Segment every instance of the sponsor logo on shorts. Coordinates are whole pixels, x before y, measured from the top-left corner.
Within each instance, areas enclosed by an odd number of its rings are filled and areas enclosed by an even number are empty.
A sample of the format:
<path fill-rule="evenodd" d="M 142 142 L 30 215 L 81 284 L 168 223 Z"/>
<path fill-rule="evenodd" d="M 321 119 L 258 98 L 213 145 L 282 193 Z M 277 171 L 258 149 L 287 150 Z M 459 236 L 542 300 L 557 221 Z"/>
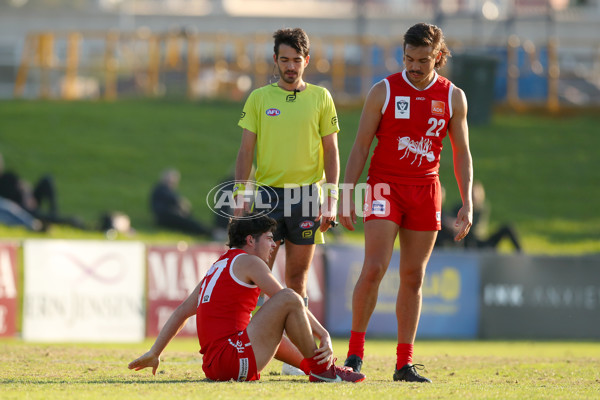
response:
<path fill-rule="evenodd" d="M 441 221 L 441 212 L 437 211 L 436 214 L 436 221 Z"/>
<path fill-rule="evenodd" d="M 306 221 L 302 221 L 299 226 L 303 229 L 309 229 L 313 227 L 314 226 L 314 222 L 309 220 L 304 220 Z"/>
<path fill-rule="evenodd" d="M 228 339 L 229 344 L 236 348 L 237 352 L 240 353 L 244 353 L 245 349 L 245 346 L 241 340 L 237 340 L 235 343 L 230 339 Z"/>
<path fill-rule="evenodd" d="M 267 110 L 266 111 L 266 115 L 269 116 L 276 116 L 280 115 L 281 111 L 279 109 L 275 108 L 271 108 Z"/>
<path fill-rule="evenodd" d="M 249 370 L 249 362 L 248 358 L 240 358 L 239 361 L 239 370 L 238 377 L 237 381 L 244 381 L 247 379 Z"/>
<path fill-rule="evenodd" d="M 311 238 L 313 235 L 313 231 L 311 230 L 306 230 L 302 231 L 302 237 L 305 238 Z"/>
<path fill-rule="evenodd" d="M 372 214 L 377 215 L 386 215 L 386 201 L 382 200 L 374 200 L 372 204 L 371 210 Z"/>
<path fill-rule="evenodd" d="M 433 115 L 444 116 L 445 112 L 445 102 L 432 100 L 431 108 L 431 112 Z"/>

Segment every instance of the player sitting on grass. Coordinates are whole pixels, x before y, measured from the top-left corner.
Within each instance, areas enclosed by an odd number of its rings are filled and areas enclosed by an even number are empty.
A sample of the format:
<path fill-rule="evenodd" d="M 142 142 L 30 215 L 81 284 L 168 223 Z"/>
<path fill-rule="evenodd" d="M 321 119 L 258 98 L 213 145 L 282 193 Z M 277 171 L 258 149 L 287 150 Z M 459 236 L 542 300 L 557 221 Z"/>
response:
<path fill-rule="evenodd" d="M 277 224 L 272 218 L 262 215 L 251 214 L 231 221 L 228 228 L 229 244 L 230 249 L 217 260 L 191 294 L 171 315 L 149 351 L 129 364 L 129 369 L 139 370 L 150 366 L 154 375 L 160 363 L 160 355 L 167 345 L 184 325 L 189 317 L 197 315 L 197 331 L 203 358 L 202 368 L 207 378 L 216 381 L 244 381 L 259 380 L 261 371 L 274 357 L 302 369 L 309 377 L 310 382 L 338 382 L 342 381 L 359 382 L 365 379 L 365 375 L 334 365 L 333 352 L 329 334 L 304 305 L 303 299 L 291 289 L 284 289 L 271 272 L 267 263 L 275 247 L 272 234 Z M 269 298 L 251 318 L 262 289 Z M 320 338 L 320 348 L 316 345 L 314 337 Z"/>

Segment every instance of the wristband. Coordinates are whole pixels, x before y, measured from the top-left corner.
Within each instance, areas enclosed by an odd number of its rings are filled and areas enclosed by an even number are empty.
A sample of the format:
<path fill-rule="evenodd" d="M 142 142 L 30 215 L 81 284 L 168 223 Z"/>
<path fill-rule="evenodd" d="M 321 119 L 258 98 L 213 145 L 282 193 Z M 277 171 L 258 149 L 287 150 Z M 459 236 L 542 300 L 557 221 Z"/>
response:
<path fill-rule="evenodd" d="M 338 200 L 339 196 L 338 195 L 338 190 L 334 188 L 328 188 L 327 191 L 327 195 L 332 198 L 336 200 Z"/>
<path fill-rule="evenodd" d="M 236 183 L 233 188 L 232 191 L 233 196 L 234 198 L 242 192 L 244 192 L 246 188 L 245 189 L 245 184 L 241 183 Z"/>

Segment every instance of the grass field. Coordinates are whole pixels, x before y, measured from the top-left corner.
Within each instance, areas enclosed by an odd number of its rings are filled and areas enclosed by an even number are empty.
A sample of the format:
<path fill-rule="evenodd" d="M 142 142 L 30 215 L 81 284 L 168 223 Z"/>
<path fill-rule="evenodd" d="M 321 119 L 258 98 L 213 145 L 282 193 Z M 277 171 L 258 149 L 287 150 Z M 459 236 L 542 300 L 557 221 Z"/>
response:
<path fill-rule="evenodd" d="M 191 200 L 200 219 L 210 223 L 212 216 L 204 200 L 208 191 L 232 171 L 241 135 L 237 123 L 242 104 L 219 102 L 191 102 L 180 100 L 126 100 L 115 102 L 74 102 L 0 101 L 0 151 L 4 154 L 7 167 L 16 169 L 24 178 L 33 181 L 45 173 L 53 173 L 57 184 L 60 205 L 64 213 L 79 215 L 93 228 L 102 212 L 118 210 L 128 213 L 142 240 L 179 240 L 182 236 L 159 231 L 154 226 L 148 210 L 149 191 L 162 169 L 173 165 L 182 171 L 181 192 Z M 600 196 L 600 159 L 597 155 L 600 139 L 597 133 L 600 117 L 593 114 L 551 116 L 496 113 L 490 126 L 471 126 L 471 142 L 476 178 L 484 182 L 492 209 L 492 225 L 513 221 L 523 238 L 525 252 L 533 254 L 575 254 L 600 252 L 600 214 L 595 200 Z M 360 109 L 339 109 L 342 174 L 353 142 L 360 114 Z M 447 188 L 449 206 L 459 199 L 453 176 L 450 145 L 446 140 L 441 167 L 442 181 Z M 44 236 L 88 237 L 96 235 L 58 228 Z M 0 237 L 23 237 L 29 234 L 19 229 L 0 228 Z M 361 225 L 359 234 L 349 239 L 361 240 Z"/>
<path fill-rule="evenodd" d="M 416 362 L 426 364 L 426 375 L 434 381 L 431 385 L 394 383 L 391 379 L 395 350 L 394 342 L 383 340 L 368 340 L 364 370 L 368 380 L 357 384 L 309 384 L 306 377 L 279 376 L 281 362 L 272 362 L 263 373 L 260 383 L 213 383 L 206 380 L 201 370 L 201 361 L 196 340 L 176 339 L 166 350 L 155 378 L 148 370 L 134 372 L 127 369 L 127 363 L 145 351 L 152 343 L 128 344 L 45 344 L 25 343 L 16 339 L 0 340 L 0 396 L 3 400 L 14 399 L 155 399 L 169 398 L 186 399 L 279 399 L 283 398 L 304 399 L 350 399 L 373 400 L 397 398 L 424 399 L 597 399 L 600 394 L 600 343 L 546 342 L 472 342 L 422 341 L 416 343 Z M 342 363 L 347 347 L 347 340 L 338 339 L 333 341 L 336 354 Z"/>
<path fill-rule="evenodd" d="M 368 380 L 361 384 L 309 385 L 306 378 L 279 376 L 281 364 L 276 361 L 266 369 L 261 383 L 208 383 L 202 373 L 197 341 L 177 339 L 167 349 L 156 378 L 149 371 L 131 372 L 126 364 L 149 348 L 152 342 L 129 344 L 51 344 L 27 343 L 17 339 L 0 339 L 0 399 L 167 399 L 273 398 L 378 400 L 384 398 L 439 399 L 591 399 L 600 398 L 600 342 L 513 342 L 417 341 L 415 362 L 427 365 L 426 375 L 434 381 L 433 385 L 397 384 L 391 381 L 396 344 L 385 340 L 368 340 L 364 372 Z M 236 125 L 242 104 L 217 102 L 205 103 L 165 100 L 130 100 L 113 103 L 0 101 L 0 150 L 8 164 L 31 182 L 46 172 L 55 175 L 62 212 L 81 216 L 93 228 L 102 212 L 116 209 L 128 213 L 138 234 L 131 237 L 150 242 L 196 241 L 196 238 L 155 229 L 148 211 L 149 190 L 162 169 L 173 165 L 182 171 L 181 192 L 193 202 L 198 216 L 207 223 L 212 217 L 204 201 L 207 191 L 231 172 L 239 144 L 240 130 Z M 600 197 L 599 118 L 593 114 L 555 117 L 496 113 L 491 125 L 471 127 L 471 143 L 477 179 L 484 181 L 492 207 L 492 224 L 513 221 L 522 235 L 527 254 L 576 254 L 600 252 L 600 218 L 596 199 Z M 57 226 L 46 233 L 33 234 L 22 229 L 0 227 L 0 238 L 48 237 L 101 238 L 100 232 L 85 232 Z M 356 131 L 360 110 L 340 109 L 340 156 L 344 168 Z M 453 178 L 450 147 L 447 141 L 442 160 L 442 181 L 447 187 L 450 204 L 459 198 Z M 336 338 L 333 345 L 341 364 L 345 357 L 348 341 Z M 347 235 L 348 240 L 362 241 L 360 226 L 357 235 Z"/>

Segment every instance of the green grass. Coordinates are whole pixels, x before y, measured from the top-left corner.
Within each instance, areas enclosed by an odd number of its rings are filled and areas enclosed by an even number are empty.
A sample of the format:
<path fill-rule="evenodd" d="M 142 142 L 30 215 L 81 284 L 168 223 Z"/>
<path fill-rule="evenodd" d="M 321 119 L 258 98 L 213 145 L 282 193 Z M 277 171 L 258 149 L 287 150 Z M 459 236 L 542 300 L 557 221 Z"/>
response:
<path fill-rule="evenodd" d="M 190 102 L 182 100 L 125 100 L 116 102 L 0 101 L 0 150 L 4 155 L 7 167 L 16 169 L 24 178 L 33 181 L 46 172 L 55 176 L 62 213 L 79 215 L 91 226 L 95 226 L 102 212 L 119 209 L 130 216 L 138 238 L 152 241 L 195 240 L 186 236 L 160 231 L 154 227 L 148 208 L 148 193 L 163 168 L 174 166 L 182 171 L 181 192 L 193 202 L 197 217 L 208 223 L 213 219 L 205 201 L 207 191 L 232 171 L 239 144 L 241 130 L 236 125 L 243 104 L 222 102 Z M 489 126 L 472 126 L 470 132 L 476 179 L 484 182 L 492 209 L 492 226 L 513 221 L 523 238 L 525 251 L 532 254 L 576 254 L 600 252 L 600 218 L 596 200 L 600 195 L 600 159 L 597 155 L 600 139 L 597 133 L 600 118 L 590 113 L 570 116 L 518 115 L 504 112 L 496 114 Z M 354 138 L 360 114 L 360 109 L 340 109 L 340 152 L 343 171 Z M 453 175 L 450 144 L 446 141 L 441 170 L 442 180 L 448 191 L 448 205 L 459 199 Z M 56 226 L 46 237 L 98 237 L 98 233 L 84 233 Z M 30 235 L 25 231 L 0 227 L 0 236 L 18 238 Z M 361 241 L 361 227 L 356 235 L 347 235 L 349 240 Z"/>
<path fill-rule="evenodd" d="M 418 399 L 595 399 L 600 391 L 600 372 L 597 367 L 600 360 L 600 344 L 588 342 L 477 342 L 421 341 L 416 343 L 416 362 L 426 364 L 427 370 L 423 373 L 434 381 L 431 385 L 399 383 L 391 382 L 396 347 L 393 341 L 379 340 L 367 340 L 364 371 L 368 380 L 357 384 L 309 384 L 306 377 L 279 376 L 281 363 L 274 361 L 263 372 L 259 383 L 213 383 L 206 381 L 201 369 L 201 361 L 196 340 L 176 339 L 166 350 L 158 373 L 154 378 L 149 370 L 134 372 L 127 369 L 128 362 L 140 355 L 152 344 L 148 341 L 137 344 L 52 344 L 27 343 L 16 339 L 1 339 L 0 344 L 0 383 L 2 399 L 82 399 L 121 398 L 134 399 L 192 398 L 223 399 L 244 398 L 271 399 L 292 398 L 296 399 L 349 398 L 368 400 L 407 398 Z M 335 339 L 334 348 L 338 358 L 342 363 L 348 346 L 346 339 Z"/>

